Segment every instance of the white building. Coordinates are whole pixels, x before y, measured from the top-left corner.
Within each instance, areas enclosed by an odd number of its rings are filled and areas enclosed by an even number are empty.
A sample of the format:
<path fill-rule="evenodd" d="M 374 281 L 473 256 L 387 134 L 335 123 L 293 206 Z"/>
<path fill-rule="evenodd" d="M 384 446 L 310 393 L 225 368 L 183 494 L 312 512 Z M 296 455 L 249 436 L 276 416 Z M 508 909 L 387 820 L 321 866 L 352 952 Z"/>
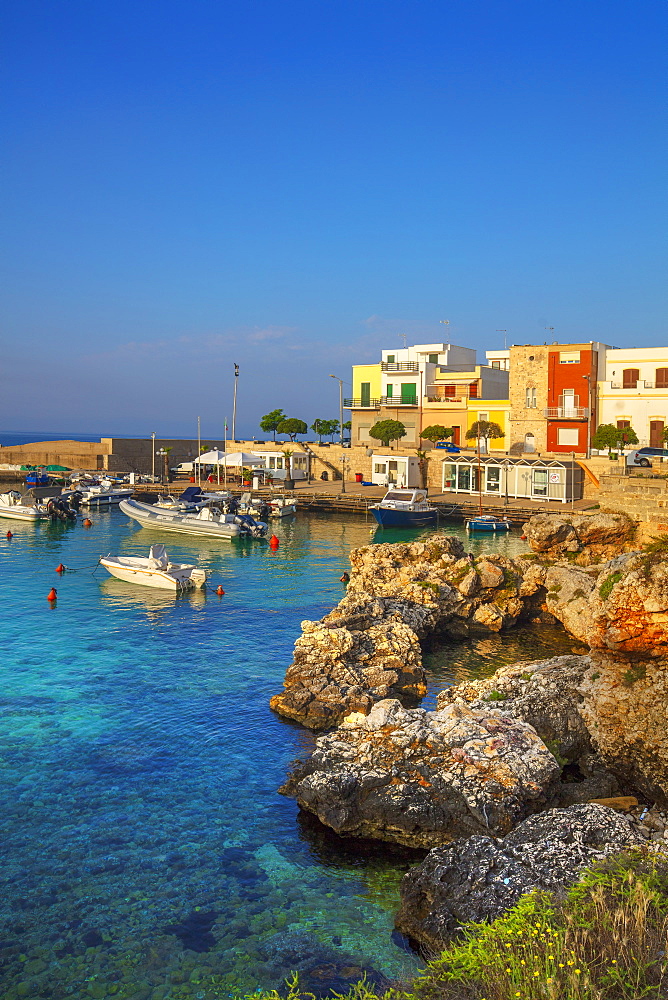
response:
<path fill-rule="evenodd" d="M 668 347 L 660 348 L 608 348 L 606 352 L 604 378 L 598 382 L 598 424 L 611 424 L 618 427 L 631 426 L 639 438 L 640 446 L 663 447 L 663 432 L 668 423 Z"/>

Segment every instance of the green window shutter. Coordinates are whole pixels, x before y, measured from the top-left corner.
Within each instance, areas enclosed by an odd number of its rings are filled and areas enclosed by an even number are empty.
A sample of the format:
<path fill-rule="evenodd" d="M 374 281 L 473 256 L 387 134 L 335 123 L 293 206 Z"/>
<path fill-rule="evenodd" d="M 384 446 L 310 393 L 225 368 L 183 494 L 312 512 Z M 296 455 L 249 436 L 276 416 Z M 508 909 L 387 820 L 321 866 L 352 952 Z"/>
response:
<path fill-rule="evenodd" d="M 370 382 L 361 383 L 360 387 L 361 401 L 361 406 L 366 407 L 370 406 Z"/>
<path fill-rule="evenodd" d="M 416 383 L 401 383 L 401 399 L 402 403 L 411 403 L 417 398 Z"/>

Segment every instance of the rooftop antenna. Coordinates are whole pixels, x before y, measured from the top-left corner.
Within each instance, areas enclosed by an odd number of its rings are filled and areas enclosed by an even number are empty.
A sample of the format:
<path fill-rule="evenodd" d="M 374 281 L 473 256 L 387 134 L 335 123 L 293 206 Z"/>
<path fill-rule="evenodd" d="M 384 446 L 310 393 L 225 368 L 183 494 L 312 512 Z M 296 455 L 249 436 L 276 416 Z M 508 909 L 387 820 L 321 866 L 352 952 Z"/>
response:
<path fill-rule="evenodd" d="M 405 349 L 406 347 L 406 345 L 407 335 L 404 333 L 397 335 L 401 338 L 403 338 L 403 345 Z"/>
<path fill-rule="evenodd" d="M 555 334 L 554 333 L 554 326 L 548 326 L 543 329 L 550 331 L 551 335 Z M 553 341 L 552 343 L 557 343 Z"/>
<path fill-rule="evenodd" d="M 450 322 L 449 320 L 440 320 L 439 322 L 445 326 L 449 326 Z M 448 331 L 448 336 L 447 345 L 450 346 L 450 340 L 449 333 Z"/>
<path fill-rule="evenodd" d="M 498 329 L 494 332 L 502 332 L 504 335 L 504 351 L 507 347 L 507 342 L 506 344 L 507 338 L 507 329 Z"/>

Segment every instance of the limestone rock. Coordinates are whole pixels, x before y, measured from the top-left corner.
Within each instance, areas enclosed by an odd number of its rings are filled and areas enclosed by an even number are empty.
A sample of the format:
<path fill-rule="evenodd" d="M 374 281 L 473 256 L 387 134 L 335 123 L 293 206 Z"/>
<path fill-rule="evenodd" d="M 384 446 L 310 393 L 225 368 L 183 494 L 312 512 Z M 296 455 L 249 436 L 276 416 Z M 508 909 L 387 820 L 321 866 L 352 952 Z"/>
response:
<path fill-rule="evenodd" d="M 389 699 L 376 704 L 364 720 L 342 725 L 336 732 L 319 737 L 310 759 L 297 762 L 281 792 L 296 798 L 301 807 L 315 814 L 320 821 L 340 834 L 369 837 L 417 847 L 427 847 L 477 833 L 503 834 L 531 813 L 544 807 L 557 788 L 560 770 L 555 759 L 528 724 L 486 711 L 471 711 L 462 703 L 449 705 L 437 712 L 403 708 L 398 701 Z"/>
<path fill-rule="evenodd" d="M 501 667 L 491 677 L 465 682 L 441 692 L 437 700 L 438 709 L 463 700 L 471 711 L 495 710 L 511 718 L 519 719 L 531 725 L 540 737 L 558 756 L 575 762 L 591 750 L 591 737 L 582 714 L 584 697 L 579 691 L 583 678 L 591 667 L 590 656 L 567 655 L 534 662 L 524 661 Z"/>
<path fill-rule="evenodd" d="M 525 820 L 502 840 L 479 835 L 431 850 L 424 862 L 405 874 L 401 887 L 401 906 L 396 918 L 397 928 L 432 952 L 441 950 L 466 921 L 493 920 L 514 905 L 522 895 L 536 889 L 560 892 L 577 881 L 579 872 L 596 861 L 642 841 L 632 828 L 627 818 L 604 806 L 589 804 L 551 810 Z"/>
<path fill-rule="evenodd" d="M 536 515 L 523 525 L 523 533 L 533 551 L 556 558 L 566 553 L 574 554 L 578 563 L 586 565 L 608 559 L 631 547 L 636 533 L 636 524 L 624 514 L 600 512 L 592 515 L 571 513 L 567 514 L 546 514 Z"/>

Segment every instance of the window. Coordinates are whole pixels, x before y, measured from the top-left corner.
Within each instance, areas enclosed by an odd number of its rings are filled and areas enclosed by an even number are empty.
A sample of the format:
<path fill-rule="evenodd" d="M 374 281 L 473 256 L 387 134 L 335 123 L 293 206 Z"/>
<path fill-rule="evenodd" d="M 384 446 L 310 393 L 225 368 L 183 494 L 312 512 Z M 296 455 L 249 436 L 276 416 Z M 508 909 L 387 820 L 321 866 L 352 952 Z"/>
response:
<path fill-rule="evenodd" d="M 572 352 L 560 352 L 559 357 L 560 364 L 566 364 L 579 363 L 581 359 L 579 350 Z"/>
<path fill-rule="evenodd" d="M 386 396 L 388 399 L 393 397 L 393 384 L 388 384 L 386 388 Z"/>
<path fill-rule="evenodd" d="M 478 412 L 477 419 L 479 422 L 488 421 L 490 415 L 486 412 Z"/>
<path fill-rule="evenodd" d="M 293 469 L 298 469 L 303 471 L 307 471 L 307 457 L 305 456 L 292 457 L 292 465 Z"/>
<path fill-rule="evenodd" d="M 469 386 L 469 397 L 474 399 L 478 397 L 478 382 L 472 382 Z"/>
<path fill-rule="evenodd" d="M 625 420 L 621 419 L 623 420 L 617 420 L 616 425 L 618 429 L 621 429 L 626 428 L 631 426 L 630 424 L 630 420 Z"/>
<path fill-rule="evenodd" d="M 650 446 L 656 448 L 661 448 L 663 443 L 664 421 L 662 420 L 651 420 L 649 425 L 650 429 Z"/>
<path fill-rule="evenodd" d="M 456 397 L 456 385 L 446 385 L 444 388 L 444 394 L 445 398 L 449 398 L 452 399 Z"/>
<path fill-rule="evenodd" d="M 371 424 L 360 424 L 357 430 L 358 442 L 371 442 L 370 432 Z"/>
<path fill-rule="evenodd" d="M 362 382 L 360 385 L 360 403 L 362 407 L 370 407 L 370 390 L 371 386 L 370 382 Z"/>
<path fill-rule="evenodd" d="M 579 444 L 579 435 L 578 428 L 558 428 L 557 437 L 557 444 L 560 446 L 573 446 L 577 447 Z"/>
<path fill-rule="evenodd" d="M 388 355 L 387 358 L 387 363 L 395 363 L 395 355 Z"/>
<path fill-rule="evenodd" d="M 536 397 L 536 387 L 526 387 L 525 406 L 527 408 L 536 408 L 537 404 Z"/>
<path fill-rule="evenodd" d="M 433 364 L 437 364 L 438 362 L 438 354 L 436 353 L 432 353 L 428 355 L 428 362 Z"/>
<path fill-rule="evenodd" d="M 495 369 L 500 369 L 501 367 L 501 362 L 497 360 L 498 361 L 492 361 L 491 363 L 491 367 Z"/>
<path fill-rule="evenodd" d="M 625 369 L 623 372 L 623 388 L 629 388 L 633 389 L 637 388 L 637 384 L 639 377 L 639 369 Z"/>
<path fill-rule="evenodd" d="M 656 388 L 668 388 L 668 368 L 660 368 L 656 369 L 655 380 Z"/>
<path fill-rule="evenodd" d="M 453 430 L 451 441 L 457 446 L 458 446 L 460 442 L 460 438 L 461 430 L 460 426 L 455 426 L 451 429 Z"/>

